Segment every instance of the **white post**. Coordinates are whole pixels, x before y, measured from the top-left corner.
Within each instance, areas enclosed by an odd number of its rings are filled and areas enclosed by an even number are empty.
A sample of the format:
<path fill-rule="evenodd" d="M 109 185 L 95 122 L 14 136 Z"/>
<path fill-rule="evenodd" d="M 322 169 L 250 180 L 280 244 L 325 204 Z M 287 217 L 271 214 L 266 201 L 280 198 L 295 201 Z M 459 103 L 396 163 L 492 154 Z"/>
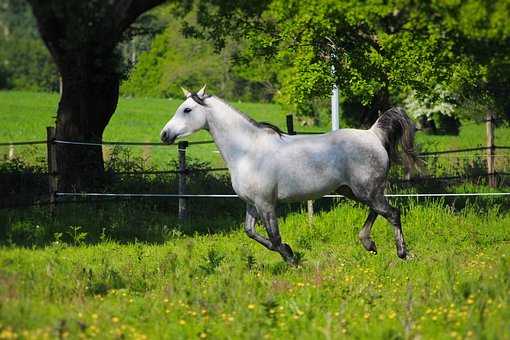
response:
<path fill-rule="evenodd" d="M 9 145 L 8 161 L 9 160 L 13 160 L 15 157 L 15 152 L 14 145 L 10 144 L 12 145 Z"/>
<path fill-rule="evenodd" d="M 338 87 L 335 83 L 332 90 L 331 103 L 331 113 L 332 131 L 338 130 L 340 126 L 339 123 L 339 94 Z M 335 73 L 335 69 L 333 65 L 332 67 L 332 72 L 334 76 Z"/>

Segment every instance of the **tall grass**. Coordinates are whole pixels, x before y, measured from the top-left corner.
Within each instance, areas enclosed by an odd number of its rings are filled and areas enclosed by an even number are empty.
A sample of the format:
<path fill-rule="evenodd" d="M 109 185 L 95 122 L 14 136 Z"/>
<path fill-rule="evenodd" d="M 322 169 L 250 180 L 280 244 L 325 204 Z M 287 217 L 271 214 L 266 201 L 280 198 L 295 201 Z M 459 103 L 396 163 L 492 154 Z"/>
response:
<path fill-rule="evenodd" d="M 392 230 L 386 221 L 376 220 L 373 236 L 378 245 L 379 255 L 371 255 L 363 250 L 356 236 L 367 212 L 356 205 L 340 203 L 333 210 L 321 212 L 309 224 L 304 213 L 292 212 L 281 220 L 283 239 L 304 255 L 302 267 L 293 269 L 284 264 L 277 254 L 268 251 L 246 237 L 239 226 L 232 230 L 222 229 L 188 235 L 177 229 L 167 234 L 164 244 L 133 242 L 124 245 L 104 238 L 99 244 L 87 245 L 89 234 L 82 236 L 76 226 L 69 228 L 70 236 L 63 238 L 57 234 L 51 244 L 35 249 L 4 246 L 0 251 L 0 334 L 26 337 L 97 336 L 104 338 L 188 338 L 193 337 L 234 338 L 385 338 L 508 338 L 510 271 L 509 247 L 510 235 L 510 215 L 495 207 L 482 211 L 474 205 L 457 212 L 437 200 L 418 204 L 411 200 L 406 205 L 403 216 L 404 233 L 414 259 L 403 262 L 396 257 Z M 139 224 L 141 230 L 151 227 L 151 222 Z"/>
<path fill-rule="evenodd" d="M 278 255 L 263 248 L 247 237 L 242 230 L 244 206 L 240 200 L 190 200 L 190 220 L 183 222 L 176 219 L 177 204 L 175 200 L 152 199 L 100 200 L 84 203 L 77 199 L 60 203 L 53 212 L 32 199 L 34 206 L 0 210 L 0 338 L 198 338 L 370 338 L 393 339 L 477 338 L 482 339 L 508 338 L 510 275 L 510 226 L 509 202 L 507 198 L 392 199 L 402 210 L 404 231 L 413 259 L 404 262 L 397 258 L 391 225 L 379 217 L 372 231 L 380 254 L 372 255 L 363 250 L 357 239 L 357 234 L 367 214 L 366 208 L 343 200 L 317 200 L 315 217 L 309 221 L 301 204 L 281 206 L 281 235 L 304 259 L 298 269 L 289 268 Z M 107 178 L 101 190 L 128 192 L 175 192 L 176 175 L 128 175 L 123 172 L 162 168 L 175 170 L 175 150 L 165 147 L 161 149 L 111 149 L 107 151 Z M 19 92 L 0 92 L 0 113 L 6 124 L 0 135 L 0 140 L 27 140 L 44 139 L 44 126 L 51 125 L 57 101 L 56 95 Z M 105 139 L 157 141 L 159 131 L 181 100 L 136 99 L 120 101 L 118 110 L 105 134 Z M 45 200 L 46 183 L 43 146 L 15 149 L 21 157 L 0 166 L 2 193 L 12 203 L 24 193 L 33 198 L 37 194 Z M 483 125 L 467 125 L 461 131 L 461 138 L 417 136 L 424 150 L 445 149 L 483 144 Z M 231 191 L 228 177 L 198 172 L 189 180 L 189 192 L 216 193 Z M 464 191 L 491 190 L 482 182 L 463 181 L 460 185 L 436 182 L 390 187 L 389 190 Z M 190 167 L 201 170 L 222 165 L 212 145 L 189 148 Z M 235 104 L 256 118 L 282 125 L 285 113 L 275 105 Z M 458 163 L 452 170 L 475 173 L 482 164 L 467 161 Z M 500 127 L 496 132 L 498 144 L 510 144 L 508 128 Z M 442 162 L 428 164 L 433 174 L 452 172 Z M 204 135 L 197 135 L 194 140 L 209 139 Z"/>

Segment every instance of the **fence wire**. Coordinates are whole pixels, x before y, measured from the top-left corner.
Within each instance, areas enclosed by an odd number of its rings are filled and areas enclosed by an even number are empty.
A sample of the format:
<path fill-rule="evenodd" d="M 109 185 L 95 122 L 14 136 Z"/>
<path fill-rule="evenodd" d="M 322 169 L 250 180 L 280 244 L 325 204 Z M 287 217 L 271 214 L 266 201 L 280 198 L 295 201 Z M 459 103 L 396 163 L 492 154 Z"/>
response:
<path fill-rule="evenodd" d="M 235 194 L 183 194 L 161 193 L 86 193 L 56 192 L 55 196 L 68 197 L 160 197 L 183 198 L 238 198 L 239 196 Z M 506 196 L 510 195 L 510 192 L 478 192 L 474 193 L 418 193 L 396 194 L 385 194 L 384 197 L 448 197 L 481 196 Z M 331 194 L 329 195 L 325 195 L 319 198 L 347 198 L 343 195 Z"/>
<path fill-rule="evenodd" d="M 111 198 L 115 197 L 122 198 L 129 198 L 138 197 L 143 198 L 156 197 L 179 198 L 237 198 L 238 196 L 234 194 L 183 194 L 161 193 L 104 193 L 94 192 L 88 193 L 56 192 L 54 197 L 82 197 Z M 75 141 L 69 141 L 58 139 L 54 139 L 49 141 L 33 141 L 1 142 L 0 146 L 34 145 L 39 144 L 55 144 L 70 145 L 93 146 L 107 146 L 111 145 L 118 146 L 172 146 L 179 147 L 178 143 L 170 145 L 157 142 L 139 142 L 109 141 L 97 142 Z M 446 150 L 419 153 L 417 157 L 438 159 L 440 157 L 456 159 L 481 159 L 485 160 L 486 155 L 474 154 L 476 155 L 454 155 L 461 153 L 494 150 L 510 150 L 510 146 L 496 146 L 492 147 L 482 147 Z M 405 183 L 418 184 L 423 182 L 444 181 L 475 178 L 482 178 L 492 176 L 508 176 L 510 173 L 501 172 L 497 172 L 492 174 L 486 173 L 470 175 L 447 176 L 437 177 L 416 177 L 408 179 L 396 179 L 390 180 L 390 184 L 401 184 Z M 510 192 L 475 192 L 471 193 L 404 193 L 400 194 L 396 193 L 385 195 L 389 197 L 461 197 L 478 196 L 482 197 L 499 196 L 509 196 Z M 196 173 L 202 173 L 226 171 L 229 168 L 215 168 L 209 169 L 164 170 L 134 171 L 124 171 L 114 172 L 118 175 L 151 175 L 166 174 L 189 175 Z M 188 146 L 207 144 L 214 144 L 212 140 L 202 141 L 186 142 Z M 322 198 L 343 198 L 343 195 L 326 195 Z M 496 158 L 510 158 L 510 155 L 503 155 L 499 154 L 490 156 Z M 320 134 L 320 132 L 303 133 L 299 132 L 296 134 Z M 45 202 L 40 202 L 29 205 L 38 205 L 45 204 Z"/>

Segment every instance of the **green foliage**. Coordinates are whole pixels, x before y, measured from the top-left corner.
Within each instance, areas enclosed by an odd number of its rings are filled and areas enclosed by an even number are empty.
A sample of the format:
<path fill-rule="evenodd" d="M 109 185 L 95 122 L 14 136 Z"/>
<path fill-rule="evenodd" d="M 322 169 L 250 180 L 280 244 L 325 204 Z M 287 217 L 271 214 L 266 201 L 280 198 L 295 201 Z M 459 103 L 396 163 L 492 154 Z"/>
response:
<path fill-rule="evenodd" d="M 68 233 L 71 238 L 74 245 L 82 245 L 86 239 L 87 235 L 87 232 L 85 232 L 79 231 L 83 228 L 80 226 L 71 226 L 69 227 L 70 231 Z"/>
<path fill-rule="evenodd" d="M 58 73 L 49 53 L 39 37 L 34 19 L 28 5 L 25 1 L 1 0 L 0 6 L 0 89 L 14 89 L 36 91 L 54 91 L 58 90 Z"/>
<path fill-rule="evenodd" d="M 165 10 L 158 8 L 139 17 L 123 34 L 123 38 L 117 46 L 118 53 L 120 56 L 120 63 L 122 78 L 126 79 L 134 66 L 137 62 L 140 54 L 149 50 L 151 46 L 152 41 L 156 35 L 161 33 L 165 28 L 169 20 L 162 16 L 165 14 L 168 15 L 166 12 L 166 7 L 174 8 L 171 3 L 170 6 L 163 6 Z"/>
<path fill-rule="evenodd" d="M 210 275 L 214 273 L 221 263 L 225 257 L 213 249 L 206 254 L 208 255 L 204 257 L 204 263 L 200 265 L 199 264 L 199 268 L 207 275 Z"/>
<path fill-rule="evenodd" d="M 288 103 L 304 103 L 315 97 L 328 97 L 333 83 L 337 83 L 348 105 L 353 103 L 373 116 L 393 103 L 399 103 L 411 92 L 429 101 L 436 95 L 435 90 L 438 85 L 454 95 L 454 104 L 460 105 L 466 100 L 490 97 L 497 105 L 491 109 L 508 113 L 508 96 L 504 94 L 510 82 L 508 67 L 510 6 L 508 0 L 490 1 L 477 0 L 463 1 L 439 1 L 419 2 L 407 0 L 380 1 L 376 0 L 362 1 L 283 1 L 277 0 L 259 3 L 257 15 L 247 16 L 254 8 L 244 4 L 228 5 L 221 1 L 201 0 L 204 9 L 211 5 L 208 15 L 199 16 L 199 30 L 209 38 L 221 43 L 225 35 L 237 37 L 244 36 L 248 42 L 247 58 L 267 58 L 277 65 L 281 82 L 281 98 Z"/>
<path fill-rule="evenodd" d="M 182 23 L 179 19 L 171 19 L 166 25 L 166 29 L 155 37 L 149 50 L 141 54 L 138 61 L 121 87 L 121 94 L 142 97 L 182 97 L 181 86 L 192 89 L 200 87 L 204 84 L 208 84 L 209 91 L 223 97 L 240 99 L 250 101 L 269 100 L 275 91 L 264 84 L 271 84 L 271 73 L 262 72 L 260 64 L 241 67 L 234 65 L 232 61 L 238 49 L 237 45 L 229 44 L 220 52 L 216 51 L 211 43 L 202 39 L 184 36 L 180 30 Z"/>
<path fill-rule="evenodd" d="M 56 68 L 46 48 L 40 40 L 27 38 L 13 39 L 4 39 L 0 38 L 0 45 L 3 47 L 0 50 L 0 59 L 4 63 L 0 68 L 0 87 L 12 89 L 35 91 L 58 91 L 59 86 L 58 73 Z"/>
<path fill-rule="evenodd" d="M 129 78 L 122 86 L 122 94 L 157 97 L 162 96 L 182 97 L 180 86 L 195 88 L 202 83 L 212 84 L 211 92 L 220 84 L 224 66 L 220 55 L 214 55 L 212 46 L 203 41 L 186 39 L 180 34 L 175 22 L 155 38 L 149 51 L 140 55 L 139 60 Z"/>
<path fill-rule="evenodd" d="M 12 36 L 14 37 L 35 38 L 39 37 L 35 23 L 35 20 L 32 14 L 29 6 L 26 1 L 10 0 L 0 0 L 0 32 L 1 36 L 6 37 Z"/>
<path fill-rule="evenodd" d="M 506 94 L 510 81 L 510 60 L 508 56 L 510 52 L 510 4 L 507 0 L 491 1 L 470 0 L 449 6 L 450 11 L 444 12 L 444 20 L 450 32 L 456 36 L 454 53 L 464 56 L 464 64 L 455 65 L 451 84 L 458 106 L 458 116 L 479 119 L 485 116 L 489 111 L 496 114 L 505 115 L 510 119 L 510 102 Z"/>

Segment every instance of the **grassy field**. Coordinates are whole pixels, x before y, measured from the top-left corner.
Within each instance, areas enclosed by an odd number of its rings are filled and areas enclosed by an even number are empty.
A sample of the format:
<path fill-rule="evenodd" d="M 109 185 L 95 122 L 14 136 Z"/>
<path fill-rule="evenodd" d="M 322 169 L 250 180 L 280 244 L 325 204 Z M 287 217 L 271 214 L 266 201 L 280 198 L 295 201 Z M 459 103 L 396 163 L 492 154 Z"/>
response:
<path fill-rule="evenodd" d="M 281 261 L 278 255 L 269 252 L 246 237 L 239 226 L 238 230 L 198 233 L 187 235 L 175 228 L 163 244 L 132 243 L 121 244 L 105 239 L 96 245 L 86 245 L 88 234 L 74 230 L 63 237 L 57 233 L 52 244 L 34 249 L 5 247 L 0 250 L 0 338 L 32 338 L 83 337 L 144 339 L 167 338 L 259 339 L 266 338 L 332 339 L 346 337 L 360 339 L 510 339 L 510 214 L 494 206 L 485 211 L 474 205 L 456 213 L 439 201 L 419 204 L 408 201 L 403 216 L 404 230 L 413 259 L 406 262 L 396 258 L 392 230 L 385 221 L 378 220 L 374 228 L 374 239 L 378 243 L 379 255 L 372 255 L 364 251 L 355 237 L 366 215 L 366 210 L 345 202 L 330 211 L 316 215 L 309 226 L 304 213 L 291 213 L 281 220 L 282 236 L 305 258 L 299 268 L 290 268 Z"/>
<path fill-rule="evenodd" d="M 433 200 L 400 199 L 391 201 L 402 209 L 404 231 L 413 259 L 404 262 L 396 257 L 392 229 L 386 221 L 378 219 L 372 232 L 380 253 L 375 255 L 368 254 L 357 241 L 357 234 L 368 213 L 365 208 L 345 201 L 319 200 L 313 221 L 309 221 L 302 205 L 282 206 L 281 235 L 304 259 L 298 268 L 288 267 L 280 258 L 249 239 L 243 232 L 243 204 L 238 200 L 193 200 L 189 201 L 190 217 L 185 223 L 177 220 L 176 200 L 131 200 L 60 203 L 52 213 L 44 205 L 27 208 L 0 209 L 0 339 L 88 338 L 127 339 L 179 338 L 248 339 L 272 338 L 321 339 L 351 338 L 359 339 L 510 339 L 510 203 L 507 197 L 494 198 Z M 45 138 L 45 126 L 51 125 L 58 100 L 57 95 L 20 92 L 0 92 L 1 141 L 38 140 Z M 146 99 L 122 99 L 105 135 L 105 140 L 158 142 L 159 131 L 182 100 Z M 479 146 L 484 144 L 485 126 L 468 123 L 462 128 L 460 136 L 430 136 L 419 134 L 417 139 L 423 151 Z M 113 180 L 110 189 L 115 192 L 175 191 L 176 179 L 162 176 L 128 177 Z M 259 120 L 269 121 L 284 128 L 285 112 L 278 105 L 235 103 L 237 107 Z M 131 148 L 132 156 L 143 156 L 148 166 L 166 167 L 176 154 L 174 147 Z M 188 191 L 195 193 L 219 193 L 230 189 L 227 177 L 201 175 L 190 180 Z M 47 178 L 27 171 L 29 180 L 19 187 L 12 185 L 8 197 L 36 192 L 46 193 Z M 223 165 L 212 144 L 188 148 L 190 157 L 218 166 Z M 467 182 L 460 185 L 443 184 L 422 190 L 461 192 L 497 190 Z M 30 163 L 44 163 L 45 146 L 16 148 L 15 153 Z M 470 173 L 483 166 L 483 158 L 458 161 L 454 166 L 459 172 Z M 501 127 L 496 130 L 497 145 L 510 145 L 510 128 Z M 5 162 L 4 172 L 12 171 L 23 175 L 27 167 Z M 435 161 L 429 161 L 436 175 L 446 171 Z M 189 140 L 208 140 L 208 135 L 200 133 Z M 136 167 L 136 159 L 124 160 L 131 168 Z M 113 151 L 106 148 L 105 154 L 110 157 Z M 404 190 L 420 190 L 415 186 Z"/>
<path fill-rule="evenodd" d="M 58 95 L 49 93 L 11 92 L 2 91 L 0 95 L 0 114 L 3 124 L 3 128 L 0 132 L 0 142 L 35 140 L 43 140 L 47 137 L 45 127 L 53 125 L 56 110 L 58 102 Z M 121 98 L 116 112 L 106 130 L 104 136 L 104 141 L 126 141 L 159 142 L 159 132 L 182 102 L 181 99 L 167 99 L 143 98 L 131 99 Z M 418 133 L 417 142 L 422 150 L 428 151 L 485 146 L 485 125 L 467 122 L 461 130 L 460 136 L 431 136 Z M 286 113 L 280 106 L 272 104 L 238 103 L 232 103 L 236 107 L 259 121 L 267 121 L 275 124 L 285 130 L 285 117 Z M 169 160 L 176 159 L 177 154 L 175 146 L 163 147 L 131 147 L 127 150 L 134 155 L 141 156 L 147 160 L 147 166 L 168 167 Z M 223 162 L 213 143 L 188 148 L 188 155 L 193 158 L 209 162 L 213 166 L 222 166 Z M 44 162 L 45 158 L 45 146 L 20 146 L 14 151 L 26 159 Z M 510 145 L 510 127 L 498 127 L 496 131 L 496 145 Z M 186 139 L 190 141 L 210 140 L 210 135 L 203 131 Z M 295 126 L 297 131 L 323 131 L 328 130 L 329 126 L 315 127 L 305 127 Z M 0 147 L 0 155 L 8 154 L 8 147 Z M 112 152 L 111 148 L 105 147 L 107 158 Z"/>
<path fill-rule="evenodd" d="M 46 126 L 54 126 L 54 119 L 58 101 L 58 94 L 19 92 L 5 92 L 0 92 L 0 116 L 5 123 L 4 127 L 0 132 L 0 141 L 46 140 Z M 167 100 L 169 99 L 143 98 L 131 99 L 121 98 L 116 112 L 104 133 L 104 141 L 113 141 L 160 142 L 159 135 L 162 128 L 171 117 L 183 100 L 179 99 Z M 272 104 L 231 103 L 257 120 L 271 122 L 285 129 L 285 113 L 280 106 Z M 177 152 L 175 146 L 164 147 L 133 147 L 129 150 L 135 155 L 141 155 L 149 160 L 148 164 L 161 166 L 176 158 Z M 190 157 L 209 162 L 214 166 L 221 166 L 223 162 L 213 143 L 188 148 L 188 153 Z M 22 147 L 17 150 L 24 158 L 33 159 L 44 156 L 45 146 Z M 185 139 L 189 141 L 202 141 L 211 139 L 207 132 L 202 131 Z M 0 154 L 7 154 L 9 147 L 2 147 Z M 321 128 L 309 127 L 305 131 L 319 131 Z M 111 148 L 105 148 L 106 155 L 111 154 Z"/>

